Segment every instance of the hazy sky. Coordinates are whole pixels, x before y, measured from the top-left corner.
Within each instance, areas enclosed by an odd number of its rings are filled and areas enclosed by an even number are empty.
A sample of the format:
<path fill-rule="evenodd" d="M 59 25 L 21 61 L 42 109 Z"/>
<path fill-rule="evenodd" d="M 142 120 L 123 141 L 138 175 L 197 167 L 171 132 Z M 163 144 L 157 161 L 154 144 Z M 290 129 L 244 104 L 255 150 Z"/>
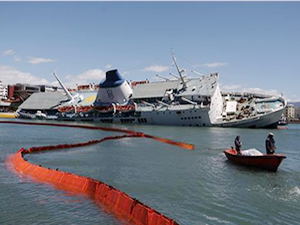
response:
<path fill-rule="evenodd" d="M 23 82 L 34 84 L 56 84 L 50 71 L 55 70 L 62 80 L 70 86 L 92 82 L 99 83 L 104 77 L 107 70 L 116 68 L 127 80 L 157 80 L 156 73 L 168 77 L 170 72 L 176 73 L 171 58 L 170 49 L 174 50 L 179 66 L 187 70 L 190 76 L 199 76 L 189 71 L 194 70 L 202 73 L 219 72 L 221 89 L 225 91 L 253 91 L 274 94 L 282 93 L 290 100 L 300 100 L 300 2 L 0 2 L 0 80 L 7 84 Z"/>

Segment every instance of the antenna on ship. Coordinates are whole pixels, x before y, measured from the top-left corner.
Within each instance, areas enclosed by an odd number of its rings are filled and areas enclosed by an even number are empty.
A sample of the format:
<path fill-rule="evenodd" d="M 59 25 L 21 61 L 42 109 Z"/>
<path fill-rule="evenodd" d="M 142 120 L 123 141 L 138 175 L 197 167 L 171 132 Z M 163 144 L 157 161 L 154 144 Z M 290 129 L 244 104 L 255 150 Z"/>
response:
<path fill-rule="evenodd" d="M 157 74 L 156 75 L 156 76 L 164 79 L 167 81 L 169 81 L 169 79 L 161 75 Z"/>
<path fill-rule="evenodd" d="M 201 73 L 195 70 L 191 70 L 191 72 L 195 73 L 201 76 L 205 76 L 205 74 L 203 73 Z"/>
<path fill-rule="evenodd" d="M 180 70 L 180 68 L 179 68 L 177 63 L 176 60 L 173 50 L 172 48 L 171 50 L 172 58 L 175 66 L 177 70 L 181 80 L 183 86 L 183 90 L 186 90 L 187 86 L 183 76 L 182 73 L 184 70 Z"/>
<path fill-rule="evenodd" d="M 177 75 L 172 73 L 168 73 L 171 75 L 177 78 L 178 79 L 179 79 L 181 78 Z"/>
<path fill-rule="evenodd" d="M 62 82 L 56 74 L 55 71 L 52 71 L 52 73 L 55 77 L 59 83 L 60 85 L 63 89 L 67 96 L 70 101 L 71 99 L 71 102 L 74 101 L 74 98 L 69 91 Z"/>

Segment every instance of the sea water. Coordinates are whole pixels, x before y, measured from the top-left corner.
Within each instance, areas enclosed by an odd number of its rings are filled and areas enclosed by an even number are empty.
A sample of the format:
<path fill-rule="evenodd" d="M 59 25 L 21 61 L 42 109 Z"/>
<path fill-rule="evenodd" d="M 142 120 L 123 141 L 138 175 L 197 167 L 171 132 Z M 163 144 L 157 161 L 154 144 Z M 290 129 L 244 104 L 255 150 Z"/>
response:
<path fill-rule="evenodd" d="M 178 141 L 191 143 L 195 145 L 195 149 L 191 151 L 186 150 L 150 139 L 142 138 L 131 138 L 109 141 L 86 147 L 38 154 L 32 154 L 25 157 L 31 162 L 49 168 L 70 172 L 100 180 L 126 193 L 183 225 L 214 224 L 254 224 L 300 224 L 300 146 L 299 142 L 300 126 L 291 124 L 285 130 L 191 127 L 115 125 L 110 126 L 133 130 Z M 7 168 L 6 158 L 22 147 L 40 146 L 82 142 L 101 138 L 118 133 L 72 128 L 20 125 L 0 124 L 0 224 L 7 225 L 62 224 L 66 225 L 81 224 L 89 225 L 94 224 L 117 225 L 130 224 L 130 222 L 119 219 L 96 204 L 89 198 L 59 190 L 48 184 L 40 183 L 28 178 L 23 178 Z M 222 151 L 231 147 L 236 136 L 240 134 L 244 149 L 255 148 L 264 152 L 264 142 L 269 132 L 273 132 L 275 139 L 278 153 L 286 154 L 287 158 L 282 163 L 276 173 L 238 166 L 228 162 Z"/>

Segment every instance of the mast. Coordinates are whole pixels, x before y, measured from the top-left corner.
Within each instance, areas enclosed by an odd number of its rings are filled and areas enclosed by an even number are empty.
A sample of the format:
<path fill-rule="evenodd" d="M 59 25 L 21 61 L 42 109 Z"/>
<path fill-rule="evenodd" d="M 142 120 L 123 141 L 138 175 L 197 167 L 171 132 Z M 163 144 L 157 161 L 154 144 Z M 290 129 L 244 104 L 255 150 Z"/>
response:
<path fill-rule="evenodd" d="M 63 89 L 67 96 L 70 101 L 71 99 L 71 102 L 74 101 L 74 98 L 69 91 L 62 82 L 59 78 L 55 73 L 54 71 L 53 74 L 59 83 L 60 85 Z"/>
<path fill-rule="evenodd" d="M 181 80 L 183 86 L 183 90 L 186 90 L 187 86 L 183 76 L 182 74 L 182 70 L 179 69 L 181 68 L 179 68 L 177 63 L 176 60 L 173 50 L 171 50 L 172 58 L 175 66 L 177 70 Z"/>
<path fill-rule="evenodd" d="M 156 75 L 156 76 L 164 79 L 167 81 L 169 81 L 169 79 L 161 75 L 157 74 Z"/>

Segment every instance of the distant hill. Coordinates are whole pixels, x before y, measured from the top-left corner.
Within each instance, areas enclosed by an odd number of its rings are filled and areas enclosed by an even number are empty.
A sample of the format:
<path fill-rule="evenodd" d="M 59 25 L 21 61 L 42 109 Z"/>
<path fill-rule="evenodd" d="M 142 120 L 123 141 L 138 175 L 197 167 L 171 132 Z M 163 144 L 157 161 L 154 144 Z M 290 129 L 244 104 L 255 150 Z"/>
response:
<path fill-rule="evenodd" d="M 288 104 L 292 104 L 297 108 L 299 108 L 300 106 L 300 102 L 288 102 Z"/>

